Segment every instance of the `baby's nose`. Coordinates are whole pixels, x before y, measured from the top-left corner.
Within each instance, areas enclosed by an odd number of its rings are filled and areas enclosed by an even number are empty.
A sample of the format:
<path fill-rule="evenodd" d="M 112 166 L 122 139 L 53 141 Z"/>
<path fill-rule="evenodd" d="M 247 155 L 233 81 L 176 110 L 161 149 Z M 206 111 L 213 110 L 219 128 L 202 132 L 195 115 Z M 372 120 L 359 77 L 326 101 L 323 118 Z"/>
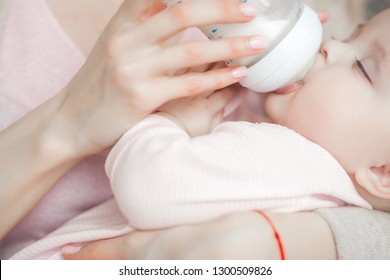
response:
<path fill-rule="evenodd" d="M 349 44 L 340 41 L 334 40 L 328 40 L 323 43 L 320 49 L 320 53 L 324 56 L 325 62 L 328 64 L 332 64 L 336 63 L 341 59 L 348 59 L 353 53 Z"/>

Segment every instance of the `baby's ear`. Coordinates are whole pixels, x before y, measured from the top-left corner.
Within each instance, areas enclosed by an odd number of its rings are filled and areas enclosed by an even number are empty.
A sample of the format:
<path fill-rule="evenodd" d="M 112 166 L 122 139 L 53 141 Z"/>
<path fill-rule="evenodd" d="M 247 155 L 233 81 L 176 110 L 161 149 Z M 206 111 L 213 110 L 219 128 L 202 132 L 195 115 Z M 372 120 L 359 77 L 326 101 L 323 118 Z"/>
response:
<path fill-rule="evenodd" d="M 355 174 L 356 181 L 370 193 L 375 196 L 381 198 L 386 199 L 390 199 L 390 165 L 385 165 L 387 166 L 377 167 L 363 168 L 357 171 Z"/>

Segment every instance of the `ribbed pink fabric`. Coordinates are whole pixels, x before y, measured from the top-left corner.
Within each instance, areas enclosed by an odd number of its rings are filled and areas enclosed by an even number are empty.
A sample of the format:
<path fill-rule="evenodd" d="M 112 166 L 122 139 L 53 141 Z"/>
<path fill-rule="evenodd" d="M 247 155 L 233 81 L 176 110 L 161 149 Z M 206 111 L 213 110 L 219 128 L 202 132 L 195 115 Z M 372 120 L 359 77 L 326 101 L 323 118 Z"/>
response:
<path fill-rule="evenodd" d="M 286 127 L 267 123 L 229 122 L 222 123 L 209 135 L 191 139 L 185 131 L 173 122 L 160 116 L 152 115 L 127 132 L 113 148 L 107 160 L 106 171 L 110 179 L 115 197 L 122 212 L 127 218 L 131 226 L 141 229 L 152 229 L 205 221 L 235 211 L 241 211 L 254 209 L 281 212 L 290 212 L 348 205 L 355 205 L 371 209 L 370 205 L 360 197 L 348 175 L 334 158 L 326 150 Z"/>
<path fill-rule="evenodd" d="M 11 0 L 8 12 L 8 16 L 0 47 L 0 130 L 4 129 L 31 110 L 57 93 L 64 87 L 85 61 L 84 57 L 58 24 L 43 0 Z M 1 242 L 0 259 L 6 259 L 20 249 L 42 238 L 71 218 L 113 196 L 104 172 L 105 155 L 88 158 L 82 162 L 61 179 L 53 189 L 23 221 Z"/>
<path fill-rule="evenodd" d="M 47 237 L 26 248 L 12 258 L 19 259 L 61 258 L 60 250 L 63 246 L 73 243 L 81 243 L 118 236 L 137 229 L 154 229 L 206 221 L 235 211 L 249 211 L 254 209 L 281 212 L 309 210 L 324 207 L 334 207 L 348 205 L 355 205 L 370 209 L 370 205 L 359 196 L 347 174 L 333 157 L 321 147 L 289 129 L 278 125 L 264 123 L 258 124 L 243 122 L 226 122 L 218 126 L 211 135 L 191 139 L 181 128 L 169 120 L 153 114 L 127 132 L 113 148 L 106 162 L 106 170 L 111 182 L 120 210 L 114 199 L 77 217 Z"/>
<path fill-rule="evenodd" d="M 110 199 L 109 201 L 105 202 L 94 208 L 81 214 L 42 239 L 28 246 L 14 255 L 11 259 L 63 259 L 61 249 L 66 245 L 72 244 L 82 246 L 82 245 L 94 240 L 100 240 L 120 236 L 133 230 L 128 224 L 126 220 L 120 212 L 114 199 Z"/>

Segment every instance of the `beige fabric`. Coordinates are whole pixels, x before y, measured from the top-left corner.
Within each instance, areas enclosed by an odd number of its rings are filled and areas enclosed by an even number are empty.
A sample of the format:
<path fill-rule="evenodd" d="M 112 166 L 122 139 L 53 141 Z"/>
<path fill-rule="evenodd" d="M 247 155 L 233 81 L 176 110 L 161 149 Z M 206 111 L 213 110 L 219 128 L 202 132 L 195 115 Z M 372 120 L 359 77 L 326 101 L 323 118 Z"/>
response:
<path fill-rule="evenodd" d="M 333 36 L 338 39 L 344 38 L 351 34 L 355 27 L 364 20 L 365 16 L 365 12 L 366 4 L 367 0 L 320 0 L 305 0 L 305 2 L 318 11 L 325 10 L 329 11 L 333 20 L 332 20 L 324 26 L 325 34 L 325 38 L 329 38 Z M 1 37 L 4 23 L 6 16 L 9 0 L 0 0 L 0 39 Z"/>
<path fill-rule="evenodd" d="M 338 254 L 338 258 L 342 260 L 368 260 L 373 259 L 386 260 L 390 260 L 390 213 L 353 207 L 343 207 L 339 208 L 320 209 L 316 211 L 327 221 L 331 228 L 337 245 Z"/>
<path fill-rule="evenodd" d="M 359 24 L 365 21 L 365 14 L 366 4 L 367 0 L 309 0 L 305 0 L 305 2 L 317 11 L 329 11 L 331 18 L 329 22 L 324 25 L 324 35 L 326 39 L 334 37 L 340 40 L 347 38 L 354 30 Z"/>
<path fill-rule="evenodd" d="M 0 38 L 2 37 L 3 29 L 5 22 L 7 13 L 8 5 L 9 0 L 0 0 Z"/>
<path fill-rule="evenodd" d="M 331 19 L 324 27 L 325 38 L 335 37 L 337 39 L 343 39 L 348 37 L 359 24 L 364 22 L 376 14 L 385 9 L 390 8 L 390 0 L 303 0 L 309 5 L 319 12 L 325 10 L 330 11 Z"/>

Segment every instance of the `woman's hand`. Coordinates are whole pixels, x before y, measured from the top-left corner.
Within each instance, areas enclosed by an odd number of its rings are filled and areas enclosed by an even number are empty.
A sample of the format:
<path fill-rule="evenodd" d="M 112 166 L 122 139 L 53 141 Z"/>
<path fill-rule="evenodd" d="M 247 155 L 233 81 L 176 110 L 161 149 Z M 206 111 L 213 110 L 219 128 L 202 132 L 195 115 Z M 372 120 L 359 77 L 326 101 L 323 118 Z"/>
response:
<path fill-rule="evenodd" d="M 191 1 L 166 9 L 156 0 L 127 0 L 112 19 L 80 71 L 65 89 L 59 116 L 65 116 L 67 127 L 70 131 L 67 135 L 77 135 L 77 139 L 72 139 L 78 153 L 85 155 L 97 153 L 113 145 L 123 133 L 146 115 L 169 100 L 185 96 L 194 96 L 203 92 L 223 88 L 239 81 L 242 77 L 242 71 L 227 67 L 211 70 L 204 73 L 187 73 L 176 75 L 171 75 L 187 68 L 236 57 L 252 55 L 261 52 L 265 45 L 261 38 L 238 38 L 214 41 L 194 41 L 171 46 L 167 46 L 166 41 L 188 27 L 219 22 L 220 23 L 245 22 L 251 20 L 254 14 L 249 4 L 241 5 L 233 0 Z"/>
<path fill-rule="evenodd" d="M 66 172 L 87 156 L 101 152 L 114 144 L 121 135 L 138 121 L 164 103 L 178 97 L 194 95 L 205 91 L 218 89 L 237 82 L 242 78 L 233 68 L 226 68 L 200 73 L 181 74 L 173 76 L 169 73 L 190 67 L 228 59 L 233 57 L 253 55 L 261 52 L 263 47 L 261 39 L 240 38 L 217 41 L 191 42 L 170 46 L 166 43 L 170 38 L 191 26 L 220 22 L 243 22 L 250 21 L 254 14 L 249 5 L 241 5 L 233 0 L 190 1 L 166 10 L 158 0 L 126 0 L 106 28 L 82 68 L 61 92 L 0 133 L 0 212 L 7 214 L 0 223 L 0 238 L 4 237 L 39 201 Z"/>
<path fill-rule="evenodd" d="M 322 11 L 317 13 L 320 20 L 322 24 L 324 24 L 329 21 L 330 17 L 329 13 L 327 12 L 329 11 Z"/>
<path fill-rule="evenodd" d="M 199 95 L 181 98 L 170 101 L 158 109 L 159 114 L 169 118 L 185 129 L 191 137 L 194 137 L 207 134 L 211 132 L 215 126 L 219 124 L 223 120 L 225 107 L 235 94 L 239 92 L 241 87 L 237 84 L 236 84 L 215 92 L 205 92 Z M 257 107 L 255 111 L 251 112 L 248 110 L 244 113 L 245 108 L 240 108 L 241 113 L 240 118 L 242 114 L 246 115 L 245 121 L 246 120 L 255 122 L 258 119 L 263 120 L 264 118 L 263 114 L 259 113 Z M 224 64 L 220 63 L 207 66 L 205 65 L 191 69 L 186 69 L 185 73 L 187 74 L 191 72 L 196 73 L 203 73 L 212 69 L 222 68 Z M 323 24 L 329 20 L 329 14 L 326 12 L 319 12 L 318 17 Z M 259 96 L 256 104 L 257 102 L 259 107 L 261 103 L 261 97 Z"/>
<path fill-rule="evenodd" d="M 97 241 L 86 246 L 77 253 L 64 255 L 65 259 L 269 259 L 280 259 L 280 252 L 271 227 L 260 214 L 253 212 L 244 212 L 232 214 L 199 225 L 183 226 L 170 229 L 151 231 L 140 231 L 116 238 L 108 240 Z M 287 213 L 283 214 L 267 213 L 275 225 L 281 237 L 285 250 L 287 259 L 337 259 L 337 253 L 332 233 L 327 224 L 319 215 L 313 212 L 302 212 L 298 213 Z M 74 247 L 73 251 L 81 248 Z"/>

